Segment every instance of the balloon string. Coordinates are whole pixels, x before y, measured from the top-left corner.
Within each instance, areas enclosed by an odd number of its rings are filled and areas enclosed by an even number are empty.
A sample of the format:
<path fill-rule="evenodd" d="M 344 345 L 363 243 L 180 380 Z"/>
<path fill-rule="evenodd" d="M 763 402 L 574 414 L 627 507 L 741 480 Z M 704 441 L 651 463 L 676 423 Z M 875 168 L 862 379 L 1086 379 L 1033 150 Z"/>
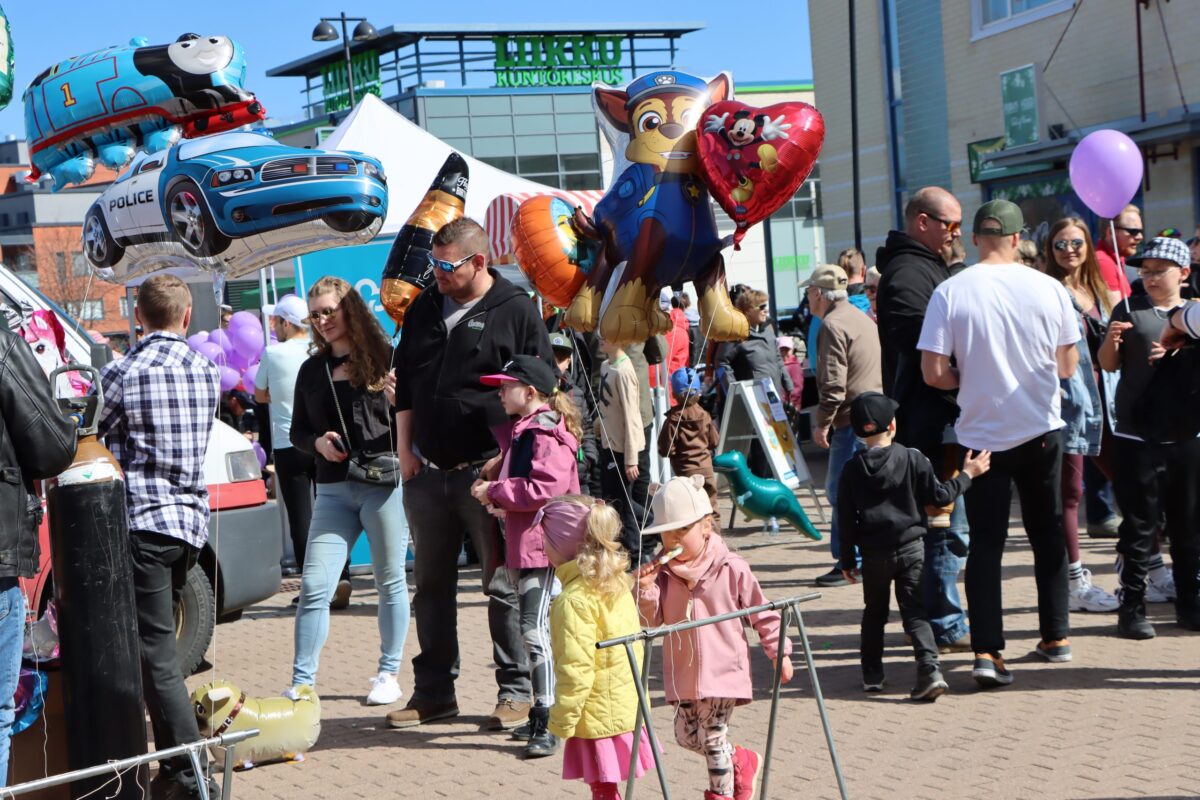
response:
<path fill-rule="evenodd" d="M 1115 230 L 1115 220 L 1111 218 L 1109 220 L 1110 238 L 1113 248 L 1115 259 L 1120 273 L 1124 273 L 1125 267 L 1124 260 L 1117 245 Z M 1126 294 L 1123 300 L 1127 314 L 1131 316 L 1129 301 L 1129 294 Z"/>

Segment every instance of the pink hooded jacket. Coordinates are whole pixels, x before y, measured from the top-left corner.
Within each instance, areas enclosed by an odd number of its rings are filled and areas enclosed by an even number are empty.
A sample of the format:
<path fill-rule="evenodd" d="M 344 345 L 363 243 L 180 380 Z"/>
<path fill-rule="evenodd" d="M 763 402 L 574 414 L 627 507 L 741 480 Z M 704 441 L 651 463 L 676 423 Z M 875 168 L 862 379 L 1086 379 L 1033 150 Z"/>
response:
<path fill-rule="evenodd" d="M 663 638 L 664 665 L 664 689 L 668 702 L 713 698 L 731 698 L 744 705 L 752 699 L 750 657 L 744 624 L 754 625 L 769 660 L 775 662 L 780 628 L 780 613 L 771 610 L 741 619 L 729 620 L 669 635 Z M 744 559 L 730 551 L 720 536 L 713 532 L 707 546 L 715 549 L 713 563 L 693 588 L 689 589 L 686 581 L 672 573 L 669 565 L 661 571 L 655 584 L 638 598 L 643 624 L 649 628 L 711 617 L 769 602 Z M 791 654 L 790 640 L 784 640 L 784 654 Z"/>
<path fill-rule="evenodd" d="M 503 455 L 500 477 L 488 487 L 488 496 L 492 503 L 505 511 L 506 566 L 511 569 L 544 568 L 549 566 L 543 545 L 540 529 L 533 527 L 533 520 L 542 506 L 550 500 L 563 494 L 579 492 L 577 464 L 578 441 L 568 431 L 561 415 L 545 405 L 532 414 L 493 430 Z"/>

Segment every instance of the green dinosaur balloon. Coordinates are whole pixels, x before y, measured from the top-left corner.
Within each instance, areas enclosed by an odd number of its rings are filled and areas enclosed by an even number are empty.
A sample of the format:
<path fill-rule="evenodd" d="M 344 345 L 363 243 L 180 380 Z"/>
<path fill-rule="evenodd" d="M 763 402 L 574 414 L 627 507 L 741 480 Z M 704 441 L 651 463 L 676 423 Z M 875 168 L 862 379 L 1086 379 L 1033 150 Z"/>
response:
<path fill-rule="evenodd" d="M 714 469 L 726 475 L 733 489 L 735 503 L 744 513 L 753 518 L 765 519 L 772 517 L 783 519 L 791 524 L 801 533 L 815 541 L 823 540 L 822 534 L 814 527 L 791 489 L 779 480 L 761 478 L 752 474 L 749 469 L 744 455 L 739 451 L 728 451 L 713 458 Z"/>
<path fill-rule="evenodd" d="M 2 29 L 0 29 L 0 109 L 5 108 L 11 100 L 13 94 L 14 68 L 14 59 L 9 22 L 2 6 L 0 6 L 0 22 L 2 22 Z"/>

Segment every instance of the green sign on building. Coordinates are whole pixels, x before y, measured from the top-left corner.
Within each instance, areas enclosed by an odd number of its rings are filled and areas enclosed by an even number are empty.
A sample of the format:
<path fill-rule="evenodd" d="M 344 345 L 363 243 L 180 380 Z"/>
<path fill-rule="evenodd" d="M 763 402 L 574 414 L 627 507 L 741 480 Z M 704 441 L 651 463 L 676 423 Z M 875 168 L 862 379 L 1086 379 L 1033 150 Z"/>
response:
<path fill-rule="evenodd" d="M 594 82 L 616 85 L 625 82 L 621 66 L 623 42 L 622 36 L 579 35 L 573 36 L 494 36 L 496 87 L 544 87 L 589 85 Z"/>
<path fill-rule="evenodd" d="M 339 60 L 322 68 L 322 84 L 325 113 L 333 112 L 349 108 L 350 102 L 346 65 L 344 60 Z M 369 93 L 381 97 L 382 91 L 378 54 L 374 51 L 365 51 L 351 56 L 351 72 L 353 76 L 354 95 L 358 99 Z"/>
<path fill-rule="evenodd" d="M 1032 144 L 1039 142 L 1039 120 L 1037 96 L 1037 72 L 1036 65 L 1031 64 L 1001 73 L 1000 77 L 1005 137 L 1005 148 L 1011 148 Z"/>

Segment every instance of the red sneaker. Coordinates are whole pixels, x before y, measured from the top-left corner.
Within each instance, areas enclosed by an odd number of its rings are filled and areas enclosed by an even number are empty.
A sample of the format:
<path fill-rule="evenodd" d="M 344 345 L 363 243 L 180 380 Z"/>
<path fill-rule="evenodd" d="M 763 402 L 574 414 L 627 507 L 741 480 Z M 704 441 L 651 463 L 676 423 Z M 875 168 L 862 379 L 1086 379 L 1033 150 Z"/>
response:
<path fill-rule="evenodd" d="M 761 778 L 761 756 L 756 752 L 739 746 L 735 746 L 733 755 L 734 781 L 733 800 L 753 800 L 757 796 Z"/>
<path fill-rule="evenodd" d="M 723 795 L 718 794 L 710 790 L 706 790 L 704 793 L 704 800 L 733 800 L 730 797 Z"/>

